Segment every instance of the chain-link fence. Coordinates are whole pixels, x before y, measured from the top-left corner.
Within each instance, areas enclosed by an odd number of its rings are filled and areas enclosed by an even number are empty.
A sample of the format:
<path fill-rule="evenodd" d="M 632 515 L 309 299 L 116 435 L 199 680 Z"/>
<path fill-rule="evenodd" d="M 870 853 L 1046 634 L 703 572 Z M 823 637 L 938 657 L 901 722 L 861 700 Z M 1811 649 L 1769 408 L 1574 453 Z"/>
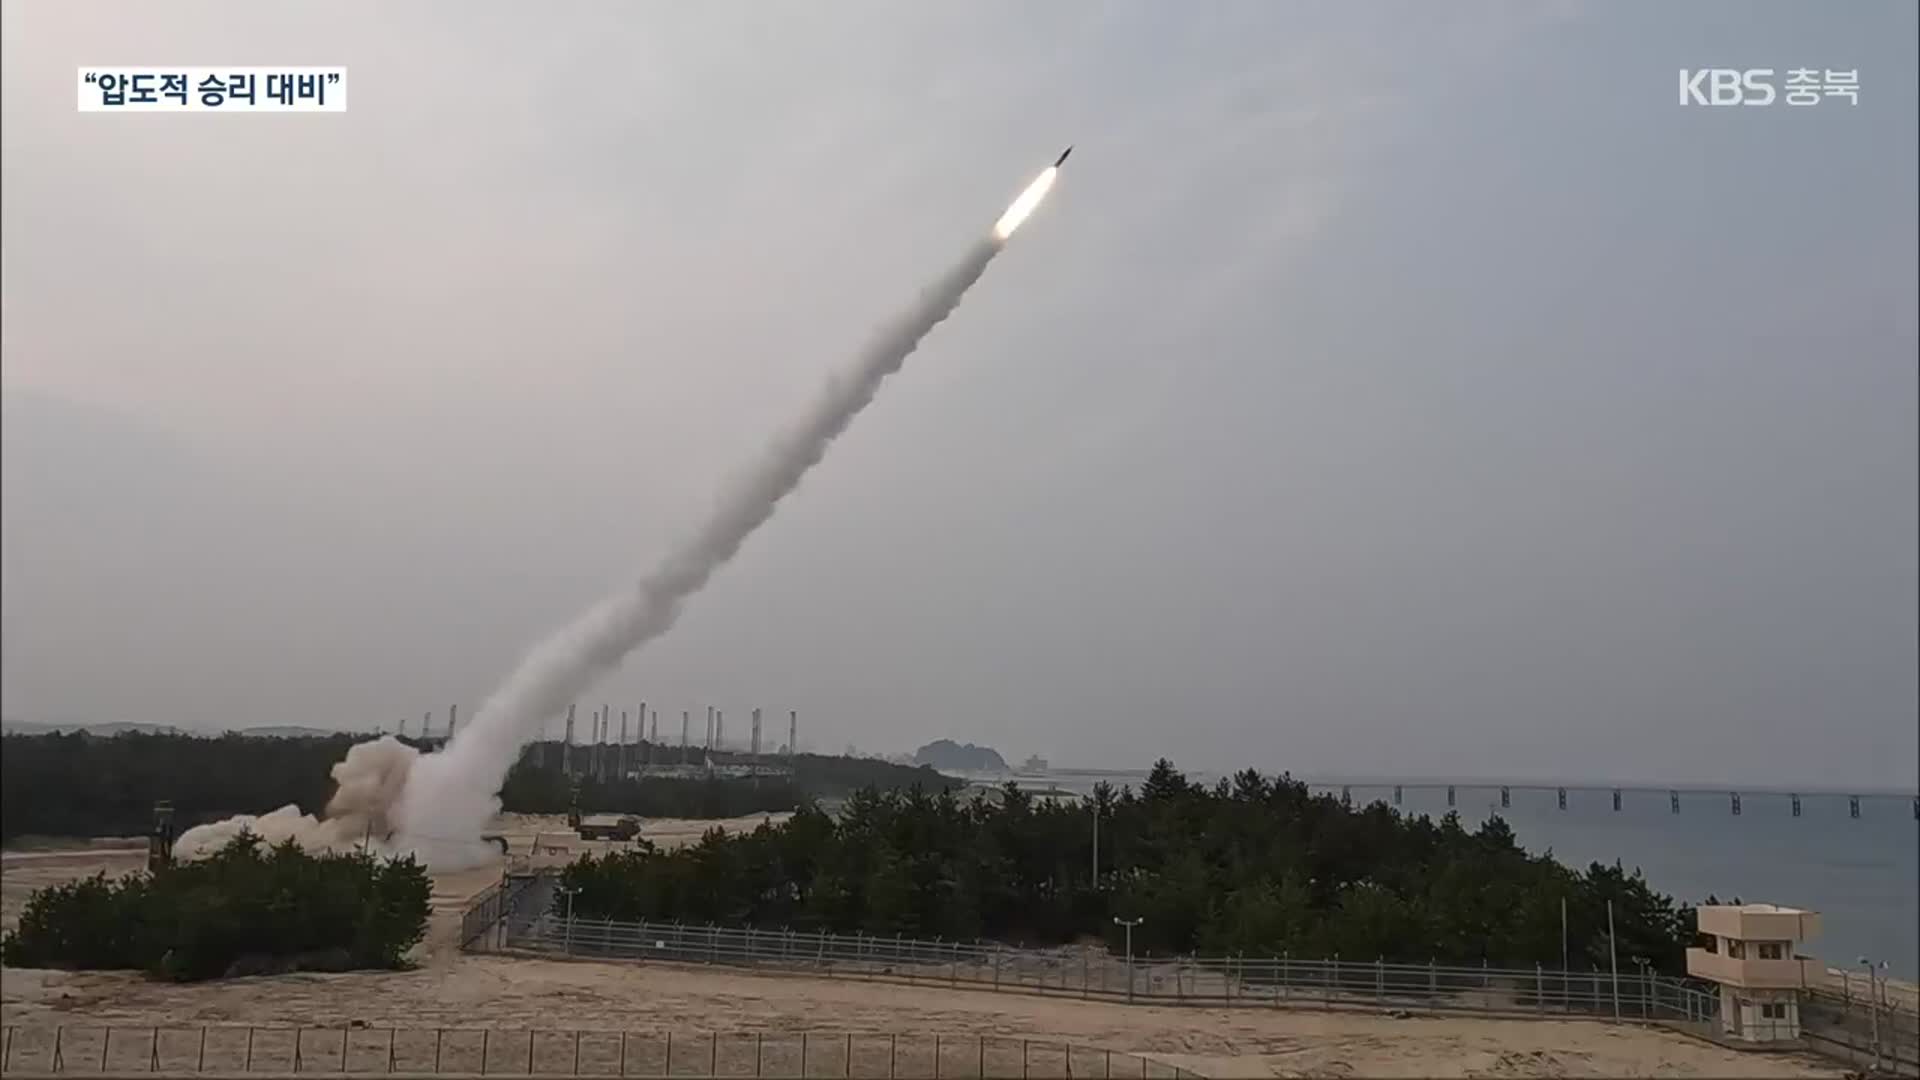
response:
<path fill-rule="evenodd" d="M 1718 1015 L 1718 997 L 1703 988 L 1641 970 L 1621 973 L 1394 964 L 1378 960 L 1296 959 L 1287 956 L 1218 958 L 1115 956 L 1099 945 L 1027 951 L 994 944 L 918 940 L 899 936 L 844 935 L 557 917 L 546 913 L 500 935 L 509 948 L 552 955 L 798 970 L 829 977 L 890 980 L 1127 1001 L 1280 1007 L 1288 1005 L 1504 1015 L 1559 1015 L 1707 1024 Z"/>
<path fill-rule="evenodd" d="M 1042 1040 L 928 1033 L 612 1031 L 437 1028 L 207 1026 L 191 1027 L 66 1026 L 5 1028 L 4 1073 L 9 1076 L 241 1075 L 264 1076 L 316 1073 L 337 1075 L 568 1076 L 878 1080 L 1203 1080 L 1197 1073 L 1139 1055 Z"/>
<path fill-rule="evenodd" d="M 508 874 L 500 883 L 489 887 L 471 901 L 463 912 L 460 942 L 463 948 L 499 944 L 506 933 L 522 931 L 550 907 L 555 882 L 549 874 Z"/>
<path fill-rule="evenodd" d="M 1903 1076 L 1920 1077 L 1920 1015 L 1891 1006 L 1865 978 L 1844 981 L 1839 990 L 1817 990 L 1804 996 L 1798 1007 L 1802 1034 L 1812 1048 L 1826 1056 Z"/>
<path fill-rule="evenodd" d="M 1256 1007 L 1306 1007 L 1518 1017 L 1551 1016 L 1656 1023 L 1737 1046 L 1800 1037 L 1808 1049 L 1855 1064 L 1920 1076 L 1920 1015 L 1865 996 L 1865 979 L 1832 993 L 1821 988 L 1803 995 L 1798 1022 L 1724 1015 L 1717 985 L 1659 975 L 1640 967 L 1627 971 L 1529 969 L 1406 964 L 1337 958 L 1116 956 L 1101 945 L 1024 950 L 990 942 L 955 942 L 883 936 L 571 918 L 556 914 L 554 883 L 541 876 L 529 884 L 506 883 L 494 907 L 494 933 L 478 926 L 471 944 L 571 957 L 705 964 L 803 972 L 820 976 L 1013 991 L 1115 1001 Z"/>

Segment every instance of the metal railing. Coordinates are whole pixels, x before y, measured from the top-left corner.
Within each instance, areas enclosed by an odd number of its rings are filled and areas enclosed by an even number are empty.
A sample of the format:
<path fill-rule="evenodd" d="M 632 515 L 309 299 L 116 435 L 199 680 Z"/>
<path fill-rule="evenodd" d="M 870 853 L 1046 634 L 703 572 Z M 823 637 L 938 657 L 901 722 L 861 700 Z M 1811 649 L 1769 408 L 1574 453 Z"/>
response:
<path fill-rule="evenodd" d="M 1619 972 L 1448 966 L 1294 957 L 1119 957 L 1100 946 L 1021 950 L 990 942 L 955 942 L 907 938 L 556 917 L 550 881 L 542 892 L 529 890 L 507 907 L 490 945 L 536 954 L 796 971 L 827 977 L 954 986 L 1127 1002 L 1255 1007 L 1304 1007 L 1516 1017 L 1545 1016 L 1653 1023 L 1735 1045 L 1799 1036 L 1809 1050 L 1852 1063 L 1920 1076 L 1920 1015 L 1847 992 L 1816 989 L 1804 995 L 1798 1023 L 1722 1016 L 1718 986 L 1638 970 Z"/>
<path fill-rule="evenodd" d="M 1823 989 L 1808 993 L 1799 1003 L 1800 1032 L 1811 1048 L 1826 1056 L 1904 1076 L 1920 1077 L 1920 1014 L 1890 1006 L 1887 1002 L 1870 998 L 1861 982 L 1842 983 L 1840 990 Z"/>
<path fill-rule="evenodd" d="M 1097 945 L 1026 951 L 993 944 L 643 922 L 629 923 L 543 914 L 502 935 L 504 945 L 513 950 L 571 957 L 706 964 L 809 972 L 829 977 L 908 982 L 1162 1004 L 1317 1007 L 1520 1015 L 1566 1015 L 1634 1021 L 1658 1020 L 1707 1025 L 1719 1015 L 1716 994 L 1682 981 L 1637 970 L 1614 978 L 1606 972 L 1394 964 L 1378 960 L 1296 959 L 1288 956 L 1214 958 L 1116 957 Z"/>
<path fill-rule="evenodd" d="M 0 1068 L 8 1076 L 210 1075 L 275 1076 L 306 1074 L 397 1076 L 586 1076 L 819 1080 L 1205 1080 L 1197 1072 L 1139 1055 L 1044 1040 L 932 1033 L 610 1031 L 461 1028 L 210 1026 L 6 1026 Z"/>
<path fill-rule="evenodd" d="M 549 875 L 522 874 L 507 876 L 472 900 L 462 914 L 460 945 L 465 949 L 480 944 L 498 944 L 501 936 L 517 927 L 522 929 L 550 904 L 553 882 Z M 496 935 L 495 942 L 481 942 L 490 931 Z"/>

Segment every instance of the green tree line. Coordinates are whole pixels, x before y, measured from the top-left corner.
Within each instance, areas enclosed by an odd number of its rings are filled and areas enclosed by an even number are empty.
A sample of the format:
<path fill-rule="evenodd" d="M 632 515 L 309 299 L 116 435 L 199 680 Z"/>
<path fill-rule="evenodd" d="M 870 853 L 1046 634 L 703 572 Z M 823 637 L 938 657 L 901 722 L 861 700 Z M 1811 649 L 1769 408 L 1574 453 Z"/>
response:
<path fill-rule="evenodd" d="M 641 918 L 1044 944 L 1097 936 L 1119 947 L 1115 916 L 1145 921 L 1134 930 L 1135 951 L 1313 957 L 1507 966 L 1559 965 L 1564 941 L 1570 967 L 1608 963 L 1607 904 L 1612 901 L 1619 964 L 1630 971 L 1640 959 L 1662 972 L 1682 973 L 1692 911 L 1653 890 L 1640 874 L 1596 863 L 1581 871 L 1523 850 L 1498 816 L 1469 831 L 1456 815 L 1407 817 L 1380 803 L 1356 809 L 1293 780 L 1245 771 L 1210 788 L 1191 783 L 1163 759 L 1137 792 L 1098 787 L 1088 807 L 1035 802 L 1010 785 L 996 797 L 960 800 L 949 790 L 861 791 L 834 817 L 808 807 L 784 823 L 735 836 L 712 830 L 698 845 L 670 852 L 642 850 L 580 859 L 565 871 L 577 915 L 628 920 Z M 1094 875 L 1093 811 L 1099 814 L 1099 875 Z"/>
<path fill-rule="evenodd" d="M 795 808 L 803 800 L 799 787 L 783 774 L 757 777 L 649 777 L 632 779 L 582 777 L 578 779 L 578 806 L 583 814 L 616 813 L 653 817 L 725 818 Z M 500 792 L 503 808 L 517 813 L 564 814 L 573 806 L 575 781 L 554 768 L 537 768 L 523 760 L 511 770 Z"/>
<path fill-rule="evenodd" d="M 28 835 L 79 837 L 142 835 L 151 828 L 155 801 L 170 800 L 180 829 L 242 813 L 259 814 L 290 803 L 317 814 L 334 792 L 330 770 L 364 734 L 317 737 L 263 737 L 230 733 L 219 737 L 129 732 L 107 737 L 78 733 L 10 734 L 0 738 L 0 841 Z M 791 758 L 791 777 L 646 778 L 642 783 L 614 778 L 613 754 L 606 753 L 608 780 L 583 782 L 582 811 L 677 817 L 733 816 L 794 809 L 803 798 L 839 798 L 864 785 L 945 784 L 934 770 L 870 760 L 801 754 Z M 569 783 L 562 768 L 559 742 L 527 747 L 503 791 L 503 808 L 512 813 L 562 813 L 567 807 Z M 678 748 L 629 746 L 628 765 L 635 768 L 657 753 L 656 765 L 678 756 Z M 588 748 L 575 746 L 572 757 L 576 774 L 589 768 Z M 718 763 L 745 762 L 745 755 L 715 754 Z M 417 748 L 427 745 L 416 739 L 402 739 Z"/>
<path fill-rule="evenodd" d="M 109 879 L 104 875 L 38 889 L 27 902 L 16 930 L 0 938 L 0 956 L 9 966 L 81 969 L 138 969 L 179 981 L 305 969 L 396 968 L 425 933 L 432 885 L 424 868 L 412 859 L 386 860 L 358 853 L 309 855 L 290 842 L 265 850 L 257 836 L 243 834 L 207 859 Z"/>

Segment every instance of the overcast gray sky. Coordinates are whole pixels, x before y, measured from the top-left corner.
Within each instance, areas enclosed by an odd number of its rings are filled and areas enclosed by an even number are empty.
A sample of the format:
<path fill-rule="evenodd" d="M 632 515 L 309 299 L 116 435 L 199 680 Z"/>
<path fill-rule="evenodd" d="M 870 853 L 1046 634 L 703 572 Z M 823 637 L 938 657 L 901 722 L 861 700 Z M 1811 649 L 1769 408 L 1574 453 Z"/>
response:
<path fill-rule="evenodd" d="M 806 742 L 897 752 L 944 735 L 1070 764 L 1393 774 L 1906 785 L 1916 783 L 1916 8 L 1912 3 L 1512 5 L 1380 3 L 83 5 L 9 0 L 4 7 L 4 696 L 9 719 L 367 726 L 478 703 L 536 638 L 647 566 L 698 521 L 714 490 L 1068 141 L 1078 147 L 1050 201 L 815 473 L 662 639 L 582 705 L 652 703 L 675 733 L 681 708 L 800 710 Z M 239 117 L 77 114 L 79 64 L 347 65 L 347 114 Z M 1677 70 L 1703 66 L 1858 69 L 1857 107 L 1680 108 Z"/>

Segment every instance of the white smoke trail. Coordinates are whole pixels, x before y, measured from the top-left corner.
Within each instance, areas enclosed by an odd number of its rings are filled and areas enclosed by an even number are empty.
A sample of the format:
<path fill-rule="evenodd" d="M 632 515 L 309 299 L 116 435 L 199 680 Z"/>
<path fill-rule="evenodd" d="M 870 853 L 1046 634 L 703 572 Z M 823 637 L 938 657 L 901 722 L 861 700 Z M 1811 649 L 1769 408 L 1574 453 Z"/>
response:
<path fill-rule="evenodd" d="M 794 428 L 771 443 L 760 462 L 723 493 L 706 524 L 646 578 L 599 604 L 539 645 L 442 750 L 414 761 L 394 815 L 400 846 L 412 847 L 442 865 L 487 857 L 477 837 L 498 808 L 497 793 L 523 745 L 536 735 L 540 726 L 616 667 L 634 649 L 672 627 L 683 605 L 776 509 L 876 393 L 884 378 L 898 370 L 924 337 L 953 311 L 1006 241 L 997 229 L 920 295 L 915 305 L 870 343 L 849 370 L 830 378 L 820 398 Z M 466 858 L 449 849 L 463 843 Z"/>

